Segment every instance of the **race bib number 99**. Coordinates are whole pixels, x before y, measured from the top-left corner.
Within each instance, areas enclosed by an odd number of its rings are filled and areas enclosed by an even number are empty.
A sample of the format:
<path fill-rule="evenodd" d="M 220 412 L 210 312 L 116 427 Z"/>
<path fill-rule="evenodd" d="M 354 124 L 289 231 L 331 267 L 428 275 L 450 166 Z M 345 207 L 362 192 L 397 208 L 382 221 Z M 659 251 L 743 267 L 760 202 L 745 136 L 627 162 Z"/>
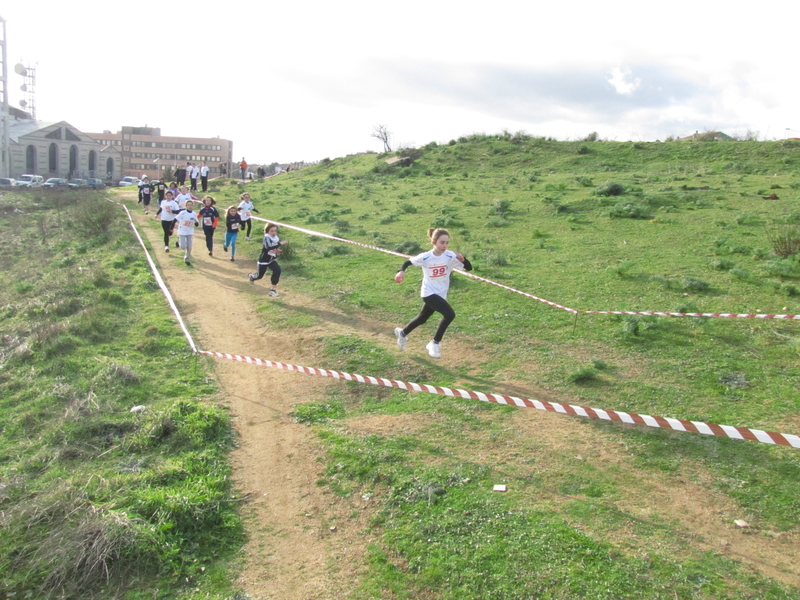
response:
<path fill-rule="evenodd" d="M 443 266 L 441 267 L 430 267 L 430 278 L 442 277 L 446 275 L 447 268 Z"/>

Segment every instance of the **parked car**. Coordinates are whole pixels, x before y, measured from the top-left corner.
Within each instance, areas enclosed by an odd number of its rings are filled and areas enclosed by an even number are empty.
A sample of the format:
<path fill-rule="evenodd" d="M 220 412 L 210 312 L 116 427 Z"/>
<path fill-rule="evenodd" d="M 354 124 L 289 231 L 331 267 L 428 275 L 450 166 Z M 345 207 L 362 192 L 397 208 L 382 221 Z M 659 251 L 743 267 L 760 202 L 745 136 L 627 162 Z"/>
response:
<path fill-rule="evenodd" d="M 137 185 L 141 182 L 137 177 L 131 176 L 125 176 L 119 182 L 119 186 L 126 186 Z"/>
<path fill-rule="evenodd" d="M 41 187 L 43 186 L 44 180 L 42 176 L 29 174 L 24 174 L 19 176 L 16 180 L 14 186 L 19 187 L 26 188 Z"/>
<path fill-rule="evenodd" d="M 74 189 L 78 189 L 87 187 L 87 181 L 83 179 L 71 179 L 68 183 L 69 188 Z"/>
<path fill-rule="evenodd" d="M 12 178 L 0 178 L 0 189 L 12 189 L 15 185 L 16 181 Z"/>
<path fill-rule="evenodd" d="M 59 178 L 49 178 L 43 185 L 42 187 L 47 188 L 54 189 L 58 188 L 63 189 L 69 189 L 69 184 L 67 179 Z"/>
<path fill-rule="evenodd" d="M 86 180 L 86 187 L 97 190 L 104 189 L 106 186 L 102 179 L 95 178 L 91 178 Z"/>

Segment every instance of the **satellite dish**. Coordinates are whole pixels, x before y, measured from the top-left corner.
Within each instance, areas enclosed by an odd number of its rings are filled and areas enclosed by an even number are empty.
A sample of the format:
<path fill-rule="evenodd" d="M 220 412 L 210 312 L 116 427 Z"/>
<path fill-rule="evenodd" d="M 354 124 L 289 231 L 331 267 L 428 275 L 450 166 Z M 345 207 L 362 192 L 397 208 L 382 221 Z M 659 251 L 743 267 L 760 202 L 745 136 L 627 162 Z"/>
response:
<path fill-rule="evenodd" d="M 19 101 L 19 105 L 24 108 L 27 106 L 27 101 L 23 99 Z"/>
<path fill-rule="evenodd" d="M 20 88 L 21 91 L 26 92 L 27 92 L 27 85 L 25 84 L 23 84 Z"/>
<path fill-rule="evenodd" d="M 27 70 L 25 66 L 21 63 L 17 63 L 14 68 L 15 73 L 16 73 L 23 76 L 27 74 Z"/>

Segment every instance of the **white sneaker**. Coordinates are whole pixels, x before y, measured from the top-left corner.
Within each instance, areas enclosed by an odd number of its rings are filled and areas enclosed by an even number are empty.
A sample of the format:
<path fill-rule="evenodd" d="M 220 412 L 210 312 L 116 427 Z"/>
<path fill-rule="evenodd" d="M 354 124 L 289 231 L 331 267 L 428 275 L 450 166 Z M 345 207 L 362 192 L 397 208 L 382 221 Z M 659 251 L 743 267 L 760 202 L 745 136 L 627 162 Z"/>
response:
<path fill-rule="evenodd" d="M 255 281 L 255 274 L 253 273 L 249 273 L 248 276 L 249 281 L 252 283 L 256 282 Z"/>
<path fill-rule="evenodd" d="M 404 351 L 406 347 L 406 343 L 407 339 L 403 332 L 402 328 L 394 328 L 394 333 L 396 337 L 397 341 L 397 345 L 400 350 Z"/>
<path fill-rule="evenodd" d="M 252 237 L 249 236 L 245 237 L 246 242 L 247 241 L 249 241 L 252 239 L 250 238 Z"/>
<path fill-rule="evenodd" d="M 430 356 L 434 358 L 441 358 L 440 349 L 440 344 L 432 340 L 425 346 L 428 351 Z"/>
<path fill-rule="evenodd" d="M 169 245 L 165 246 L 165 251 L 168 252 L 169 252 L 169 246 L 167 246 Z"/>
<path fill-rule="evenodd" d="M 279 295 L 277 291 L 273 288 L 268 291 L 269 296 L 276 297 L 280 296 Z"/>

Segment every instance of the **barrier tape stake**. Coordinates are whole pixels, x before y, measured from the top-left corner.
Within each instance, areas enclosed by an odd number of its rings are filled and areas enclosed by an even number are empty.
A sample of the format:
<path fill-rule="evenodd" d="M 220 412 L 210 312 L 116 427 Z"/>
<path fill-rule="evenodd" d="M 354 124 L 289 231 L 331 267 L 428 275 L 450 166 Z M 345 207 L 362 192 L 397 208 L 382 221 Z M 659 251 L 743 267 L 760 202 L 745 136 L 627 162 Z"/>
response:
<path fill-rule="evenodd" d="M 574 316 L 573 331 L 572 336 L 575 337 L 578 319 L 578 312 L 575 312 Z"/>

